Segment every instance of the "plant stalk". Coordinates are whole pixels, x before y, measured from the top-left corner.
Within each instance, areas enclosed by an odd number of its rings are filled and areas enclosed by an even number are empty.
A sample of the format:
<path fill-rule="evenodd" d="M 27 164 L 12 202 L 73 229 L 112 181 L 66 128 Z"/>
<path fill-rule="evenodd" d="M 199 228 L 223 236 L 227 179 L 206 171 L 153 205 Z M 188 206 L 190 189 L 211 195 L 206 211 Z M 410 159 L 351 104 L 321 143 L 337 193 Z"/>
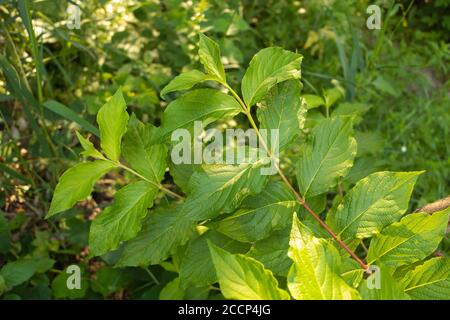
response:
<path fill-rule="evenodd" d="M 299 204 L 301 204 L 305 209 L 330 235 L 342 248 L 350 254 L 350 256 L 356 260 L 364 270 L 368 270 L 368 266 L 344 243 L 331 229 L 309 206 L 303 198 L 295 189 L 284 174 L 278 164 L 278 159 L 274 159 L 275 158 L 272 154 L 261 134 L 251 114 L 250 109 L 233 89 L 225 83 L 222 83 L 232 94 L 236 99 L 241 106 L 249 121 L 251 125 L 255 131 L 265 150 L 269 156 L 271 158 L 275 160 L 275 166 L 279 175 L 285 184 L 294 194 Z"/>

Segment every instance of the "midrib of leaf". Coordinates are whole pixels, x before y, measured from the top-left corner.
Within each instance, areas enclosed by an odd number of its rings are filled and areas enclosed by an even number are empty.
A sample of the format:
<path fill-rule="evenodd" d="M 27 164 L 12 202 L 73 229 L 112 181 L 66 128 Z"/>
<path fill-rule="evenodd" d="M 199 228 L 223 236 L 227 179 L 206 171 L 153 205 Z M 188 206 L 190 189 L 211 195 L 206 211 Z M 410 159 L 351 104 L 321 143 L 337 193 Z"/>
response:
<path fill-rule="evenodd" d="M 405 292 L 418 288 L 434 284 L 435 283 L 436 283 L 447 280 L 447 278 L 441 278 L 443 279 L 439 279 L 432 281 L 424 283 L 411 287 L 408 288 L 404 290 Z"/>
<path fill-rule="evenodd" d="M 213 193 L 216 193 L 223 190 L 231 184 L 231 185 L 235 183 L 235 181 L 239 180 L 239 178 L 240 178 L 248 171 L 255 168 L 256 165 L 260 162 L 266 158 L 264 158 L 262 159 L 257 161 L 253 163 L 251 163 L 241 171 L 234 176 L 232 177 L 228 180 L 219 188 Z"/>
<path fill-rule="evenodd" d="M 341 135 L 343 130 L 340 130 L 340 131 L 333 140 L 332 142 L 327 149 L 325 156 L 321 159 L 321 160 L 318 167 L 309 183 L 307 188 L 305 192 L 304 193 L 304 197 L 306 198 L 307 193 L 309 190 L 319 171 L 323 165 L 323 164 L 329 153 L 332 147 L 336 141 L 340 136 Z"/>
<path fill-rule="evenodd" d="M 241 214 L 235 216 L 231 216 L 227 218 L 222 220 L 223 221 L 232 220 L 235 218 L 244 216 L 252 213 L 259 210 L 273 206 L 281 205 L 286 203 L 287 204 L 292 204 L 296 205 L 297 203 L 297 201 L 291 200 L 284 200 L 282 201 L 274 202 L 260 207 L 254 208 L 244 208 L 242 209 L 247 210 Z"/>
<path fill-rule="evenodd" d="M 139 196 L 136 200 L 132 201 L 132 205 L 131 206 L 127 206 L 127 210 L 120 210 L 120 212 L 118 216 L 119 217 L 121 218 L 127 215 L 132 209 L 136 207 L 137 203 L 143 198 L 151 191 L 149 187 L 144 193 Z M 117 226 L 113 229 L 117 229 L 118 227 L 118 225 L 115 225 Z"/>
<path fill-rule="evenodd" d="M 381 196 L 379 197 L 374 201 L 366 208 L 359 214 L 342 230 L 338 233 L 339 236 L 345 231 L 358 219 L 364 214 L 376 203 L 381 200 L 388 194 L 393 192 L 401 187 L 409 181 L 409 179 L 408 179 L 401 184 L 389 190 Z"/>
<path fill-rule="evenodd" d="M 314 266 L 315 265 L 311 259 L 310 256 L 309 252 L 306 251 L 308 251 L 305 246 L 306 256 L 306 257 L 310 266 L 312 267 L 312 277 L 316 283 L 320 293 L 320 295 L 322 299 L 324 298 L 324 294 L 322 290 L 322 288 L 318 280 L 317 274 L 315 269 Z M 328 271 L 326 266 L 326 262 L 325 264 L 325 272 L 327 272 Z M 300 270 L 297 270 L 297 272 L 300 272 Z M 316 252 L 315 248 L 314 249 Z M 326 273 L 325 276 L 326 278 Z M 297 269 L 297 266 L 296 267 Z"/>
<path fill-rule="evenodd" d="M 172 131 L 183 127 L 188 124 L 197 119 L 202 118 L 207 115 L 212 114 L 218 111 L 227 111 L 235 110 L 235 109 L 227 107 L 222 108 L 216 109 L 215 109 L 201 114 L 196 117 L 190 119 L 171 130 Z M 237 107 L 236 110 L 237 111 L 238 111 Z"/>
<path fill-rule="evenodd" d="M 276 108 L 277 112 L 277 113 L 279 116 L 278 123 L 278 127 L 276 128 L 280 128 L 281 126 L 281 121 L 282 115 L 285 109 L 285 102 L 287 98 L 287 96 L 286 94 L 282 95 L 281 108 L 281 109 L 278 113 L 278 108 Z M 287 90 L 283 90 L 285 94 L 285 92 Z"/>
<path fill-rule="evenodd" d="M 143 140 L 141 135 L 137 135 L 139 136 L 139 140 L 141 143 L 143 147 L 145 153 L 150 159 L 151 157 L 148 151 L 145 146 L 146 146 Z M 151 170 L 153 175 L 154 180 L 158 185 L 159 183 L 159 182 L 153 164 L 151 164 L 150 167 Z"/>
<path fill-rule="evenodd" d="M 283 69 L 286 65 L 283 66 L 279 67 L 276 69 L 271 73 L 265 77 L 265 80 L 261 81 L 260 84 L 259 84 L 251 97 L 250 101 L 253 100 L 254 96 L 255 96 L 255 92 L 257 92 L 259 91 L 261 87 L 263 87 L 265 83 L 268 79 L 271 79 L 275 76 L 273 75 L 279 72 L 279 70 Z M 258 70 L 257 69 L 258 73 L 256 74 L 260 74 L 261 68 L 265 66 L 263 65 L 265 64 L 259 63 Z M 291 64 L 293 61 L 290 61 L 287 65 Z M 294 61 L 298 59 L 300 58 L 298 56 Z"/>
<path fill-rule="evenodd" d="M 418 234 L 415 234 L 407 238 L 403 241 L 402 241 L 397 245 L 394 246 L 381 254 L 376 258 L 378 259 L 374 259 L 369 262 L 369 264 L 373 263 L 375 261 L 385 255 L 391 251 L 395 249 L 406 242 L 415 237 Z"/>
<path fill-rule="evenodd" d="M 393 250 L 397 248 L 406 242 L 419 235 L 418 233 L 414 233 L 414 231 L 412 231 L 413 233 L 414 234 L 410 236 L 403 241 L 395 245 L 391 248 L 390 248 L 386 251 L 379 255 L 378 258 L 380 258 L 388 253 Z M 424 227 L 431 222 L 429 218 L 426 223 L 422 226 Z M 378 259 L 375 259 L 368 263 L 370 264 Z M 383 235 L 382 233 L 381 235 Z"/>

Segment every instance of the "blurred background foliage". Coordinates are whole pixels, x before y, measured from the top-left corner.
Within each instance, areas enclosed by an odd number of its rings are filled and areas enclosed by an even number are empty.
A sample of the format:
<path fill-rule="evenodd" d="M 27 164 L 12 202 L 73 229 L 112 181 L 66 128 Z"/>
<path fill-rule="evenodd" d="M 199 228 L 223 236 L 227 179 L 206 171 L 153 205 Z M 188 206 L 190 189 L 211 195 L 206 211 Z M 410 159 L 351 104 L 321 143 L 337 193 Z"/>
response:
<path fill-rule="evenodd" d="M 197 58 L 197 32 L 203 32 L 220 43 L 224 63 L 232 85 L 237 87 L 248 62 L 257 51 L 268 46 L 279 46 L 303 54 L 302 77 L 305 94 L 319 96 L 319 100 L 311 100 L 308 121 L 312 122 L 330 112 L 360 114 L 357 127 L 358 160 L 344 183 L 349 185 L 375 170 L 427 170 L 417 183 L 411 205 L 412 209 L 450 194 L 450 76 L 450 2 L 446 0 L 426 1 L 305 0 L 301 1 L 275 0 L 188 1 L 124 0 L 75 1 L 27 0 L 0 0 L 0 176 L 0 274 L 14 267 L 19 276 L 8 284 L 0 277 L 0 297 L 7 299 L 93 298 L 138 299 L 158 298 L 163 285 L 175 277 L 168 267 L 114 269 L 107 264 L 114 256 L 106 256 L 101 259 L 88 259 L 87 238 L 90 221 L 111 199 L 116 183 L 127 176 L 107 176 L 96 186 L 93 196 L 55 222 L 43 221 L 59 174 L 79 158 L 80 147 L 75 136 L 75 129 L 94 136 L 99 134 L 94 126 L 96 112 L 119 86 L 123 87 L 130 111 L 136 113 L 141 120 L 159 125 L 160 116 L 167 102 L 160 99 L 159 92 L 173 77 L 184 71 L 200 67 Z M 75 294 L 66 288 L 64 268 L 73 263 L 81 265 L 86 273 L 84 292 Z M 382 9 L 382 30 L 368 30 L 366 7 L 377 3 Z M 68 7 L 72 3 L 81 9 L 80 29 L 68 29 Z M 287 155 L 286 165 L 295 160 L 296 153 Z M 192 292 L 191 298 L 200 298 L 206 293 Z M 176 95 L 169 95 L 169 103 Z"/>

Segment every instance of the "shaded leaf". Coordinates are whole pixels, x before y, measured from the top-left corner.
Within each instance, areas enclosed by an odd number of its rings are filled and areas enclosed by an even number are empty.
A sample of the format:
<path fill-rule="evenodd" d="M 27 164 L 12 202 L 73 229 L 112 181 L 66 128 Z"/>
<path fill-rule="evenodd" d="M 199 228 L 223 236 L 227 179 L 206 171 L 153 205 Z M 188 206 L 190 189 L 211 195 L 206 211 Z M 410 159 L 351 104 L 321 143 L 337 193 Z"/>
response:
<path fill-rule="evenodd" d="M 187 242 L 194 230 L 194 223 L 186 219 L 177 219 L 177 207 L 161 207 L 150 213 L 148 217 L 143 224 L 142 229 L 136 237 L 125 244 L 120 258 L 116 265 L 121 267 L 126 266 L 142 266 L 158 264 L 168 258 L 175 248 Z"/>
<path fill-rule="evenodd" d="M 89 240 L 90 252 L 94 255 L 101 255 L 109 251 L 117 249 L 120 243 L 134 238 L 140 230 L 142 225 L 142 221 L 147 214 L 147 209 L 153 205 L 153 200 L 159 189 L 153 185 L 145 181 L 139 181 L 127 185 L 120 189 L 115 195 L 114 203 L 108 207 L 92 222 L 89 234 Z"/>
<path fill-rule="evenodd" d="M 47 214 L 46 219 L 62 211 L 72 208 L 75 203 L 86 198 L 90 193 L 96 181 L 102 176 L 115 167 L 115 165 L 109 162 L 102 160 L 95 160 L 97 161 L 80 163 L 68 169 L 59 179 L 59 181 L 55 189 L 50 208 Z"/>
<path fill-rule="evenodd" d="M 222 220 L 215 225 L 216 230 L 234 239 L 244 242 L 254 242 L 266 238 L 274 231 L 282 229 L 291 224 L 292 213 L 298 208 L 298 204 L 292 192 L 281 182 L 274 182 L 268 184 L 261 193 L 244 200 L 239 210 L 232 215 Z"/>
<path fill-rule="evenodd" d="M 306 105 L 300 95 L 302 86 L 298 80 L 290 80 L 274 86 L 268 93 L 257 109 L 257 116 L 259 120 L 261 129 L 279 129 L 279 150 L 283 150 L 299 135 L 305 124 L 306 116 Z"/>

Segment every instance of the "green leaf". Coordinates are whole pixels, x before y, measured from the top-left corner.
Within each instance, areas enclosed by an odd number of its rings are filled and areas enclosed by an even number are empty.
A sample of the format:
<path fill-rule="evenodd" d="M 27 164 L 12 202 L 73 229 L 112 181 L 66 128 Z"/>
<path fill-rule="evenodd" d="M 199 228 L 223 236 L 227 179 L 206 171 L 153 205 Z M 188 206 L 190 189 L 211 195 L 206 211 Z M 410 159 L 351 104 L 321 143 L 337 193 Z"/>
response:
<path fill-rule="evenodd" d="M 190 180 L 188 188 L 190 193 L 184 204 L 180 213 L 180 217 L 187 218 L 194 221 L 198 221 L 213 218 L 221 213 L 231 213 L 236 209 L 247 196 L 261 192 L 269 177 L 261 174 L 261 166 L 265 163 L 265 158 L 252 163 L 248 162 L 237 165 L 224 165 L 220 164 L 214 165 L 204 165 L 202 171 L 194 172 Z"/>
<path fill-rule="evenodd" d="M 84 150 L 81 154 L 87 157 L 92 157 L 98 159 L 105 159 L 103 155 L 99 152 L 89 140 L 85 138 L 78 132 L 76 132 L 77 137 Z"/>
<path fill-rule="evenodd" d="M 186 219 L 177 219 L 178 211 L 178 207 L 159 207 L 149 214 L 148 218 L 144 222 L 141 230 L 135 238 L 125 243 L 122 254 L 116 265 L 121 267 L 126 266 L 142 266 L 158 264 L 166 259 L 173 251 L 177 247 L 187 242 L 194 230 L 194 223 Z"/>
<path fill-rule="evenodd" d="M 368 264 L 373 264 L 375 261 L 391 267 L 397 267 L 401 265 L 408 264 L 424 259 L 436 249 L 444 236 L 446 232 L 449 219 L 450 208 L 439 212 L 436 212 L 431 215 L 424 213 L 415 213 L 406 216 L 399 221 L 383 229 L 381 233 L 372 239 L 370 245 L 367 258 Z"/>
<path fill-rule="evenodd" d="M 358 103 L 354 103 L 344 102 L 346 103 L 341 103 L 334 109 L 332 113 L 332 117 L 343 116 L 356 116 L 361 115 L 368 111 L 369 110 L 371 106 L 367 104 Z"/>
<path fill-rule="evenodd" d="M 201 168 L 201 164 L 189 163 L 185 163 L 175 164 L 171 161 L 169 161 L 169 170 L 172 177 L 175 183 L 183 192 L 187 194 L 189 190 L 189 181 L 193 173 L 200 168 Z"/>
<path fill-rule="evenodd" d="M 356 141 L 353 136 L 352 122 L 351 118 L 340 117 L 323 120 L 313 129 L 312 136 L 312 142 L 305 147 L 298 163 L 297 175 L 297 179 L 301 193 L 305 197 L 313 197 L 326 192 L 335 186 L 339 178 L 345 176 L 351 167 L 357 152 Z"/>
<path fill-rule="evenodd" d="M 160 128 L 160 136 L 165 137 L 170 134 L 175 130 L 181 128 L 188 128 L 192 127 L 195 121 L 202 121 L 205 126 L 217 120 L 231 118 L 241 112 L 241 107 L 235 99 L 228 95 L 217 90 L 211 89 L 199 89 L 187 93 L 170 103 L 164 112 L 162 118 L 162 125 Z"/>
<path fill-rule="evenodd" d="M 337 207 L 336 212 L 332 213 L 327 216 L 327 221 L 331 228 L 343 239 L 366 238 L 370 237 L 379 232 L 384 227 L 396 221 L 404 214 L 408 207 L 408 203 L 416 180 L 422 172 L 389 172 L 385 171 L 372 174 L 361 180 L 346 194 L 342 203 Z"/>
<path fill-rule="evenodd" d="M 340 275 L 345 282 L 349 285 L 353 287 L 358 287 L 362 280 L 365 272 L 361 267 L 359 263 L 355 260 L 349 256 L 341 256 L 342 262 L 340 269 Z"/>
<path fill-rule="evenodd" d="M 108 158 L 114 161 L 118 161 L 121 154 L 121 139 L 126 130 L 129 116 L 126 110 L 126 104 L 120 88 L 107 103 L 100 108 L 97 115 L 97 121 L 100 130 L 101 144 L 102 149 Z"/>
<path fill-rule="evenodd" d="M 289 294 L 278 287 L 278 282 L 270 270 L 265 269 L 262 263 L 252 258 L 240 254 L 236 255 L 231 254 L 226 251 L 221 249 L 209 242 L 208 244 L 222 293 L 227 299 L 248 300 L 286 300 L 290 299 Z"/>
<path fill-rule="evenodd" d="M 298 204 L 292 192 L 281 182 L 274 182 L 268 184 L 261 193 L 245 199 L 238 211 L 214 225 L 216 230 L 236 240 L 244 242 L 254 242 L 268 237 L 273 231 L 280 230 L 291 224 L 292 213 L 298 208 Z"/>
<path fill-rule="evenodd" d="M 167 148 L 162 144 L 152 144 L 152 139 L 156 134 L 156 128 L 149 124 L 145 125 L 141 122 L 133 115 L 128 124 L 128 128 L 123 138 L 123 155 L 125 159 L 133 169 L 147 179 L 153 182 L 154 184 L 159 185 L 164 176 L 167 165 L 166 161 L 167 153 Z"/>
<path fill-rule="evenodd" d="M 20 285 L 31 278 L 37 271 L 40 265 L 38 259 L 23 259 L 12 262 L 9 262 L 5 265 L 3 267 L 0 271 L 0 275 L 3 277 L 6 287 L 9 288 Z"/>
<path fill-rule="evenodd" d="M 8 252 L 11 244 L 11 234 L 9 229 L 8 222 L 4 215 L 4 214 L 1 210 L 0 213 L 0 254 L 4 254 Z"/>
<path fill-rule="evenodd" d="M 182 287 L 187 289 L 190 285 L 199 286 L 206 286 L 217 282 L 217 277 L 208 247 L 207 241 L 209 241 L 231 253 L 239 253 L 248 250 L 248 245 L 243 244 L 212 230 L 206 232 L 199 237 L 191 241 L 183 257 L 180 269 L 179 275 Z"/>
<path fill-rule="evenodd" d="M 306 94 L 301 96 L 306 100 L 306 105 L 308 110 L 315 108 L 317 108 L 323 105 L 325 105 L 325 101 L 319 96 L 310 94 Z"/>
<path fill-rule="evenodd" d="M 290 226 L 284 229 L 273 233 L 267 238 L 256 242 L 247 254 L 249 256 L 263 263 L 265 267 L 271 270 L 274 274 L 285 277 L 287 276 L 290 267 L 292 263 L 288 256 L 290 230 Z"/>
<path fill-rule="evenodd" d="M 106 298 L 113 293 L 118 291 L 122 289 L 126 289 L 130 282 L 130 274 L 120 269 L 107 266 L 103 266 L 103 267 L 96 271 L 95 280 L 91 280 L 91 286 L 92 290 L 101 294 Z"/>
<path fill-rule="evenodd" d="M 333 87 L 335 88 L 332 88 L 325 90 L 323 95 L 326 108 L 327 107 L 328 108 L 335 104 L 338 100 L 342 98 L 344 95 L 343 89 L 337 87 Z"/>
<path fill-rule="evenodd" d="M 214 76 L 208 75 L 200 71 L 196 70 L 192 70 L 181 74 L 176 77 L 168 84 L 161 90 L 160 94 L 163 99 L 166 95 L 171 92 L 178 91 L 188 90 L 197 84 L 206 81 L 210 80 L 214 80 L 218 79 Z"/>
<path fill-rule="evenodd" d="M 71 275 L 64 270 L 53 279 L 51 286 L 54 297 L 58 299 L 79 299 L 84 298 L 86 294 L 89 287 L 89 282 L 87 278 L 82 275 L 86 273 L 85 272 L 84 266 L 81 270 L 80 289 L 75 288 L 69 289 L 67 285 L 67 280 Z"/>
<path fill-rule="evenodd" d="M 403 289 L 391 274 L 391 270 L 387 267 L 381 266 L 378 271 L 369 276 L 367 279 L 362 282 L 358 289 L 362 298 L 365 300 L 410 300 L 409 296 L 405 293 Z M 377 276 L 380 279 L 379 288 L 374 287 L 369 289 L 369 283 L 375 284 Z M 377 275 L 377 272 L 381 273 Z"/>
<path fill-rule="evenodd" d="M 160 189 L 145 181 L 139 181 L 127 185 L 119 190 L 115 195 L 115 200 L 113 204 L 105 209 L 92 223 L 89 234 L 89 240 L 90 252 L 94 255 L 101 255 L 109 251 L 115 250 L 122 241 L 126 241 L 135 237 L 141 229 L 142 221 L 147 214 L 147 209 L 153 205 L 153 200 Z"/>
<path fill-rule="evenodd" d="M 49 211 L 47 214 L 46 219 L 62 211 L 72 208 L 75 203 L 86 198 L 90 193 L 95 183 L 98 179 L 116 166 L 109 162 L 102 160 L 95 160 L 97 161 L 80 163 L 70 168 L 61 176 L 55 189 Z"/>
<path fill-rule="evenodd" d="M 300 95 L 302 86 L 298 80 L 291 80 L 280 84 L 276 85 L 270 90 L 265 98 L 260 105 L 257 111 L 257 116 L 259 120 L 261 129 L 279 129 L 279 151 L 284 150 L 300 133 L 304 126 L 306 118 L 306 106 L 304 101 Z"/>
<path fill-rule="evenodd" d="M 288 51 L 278 47 L 270 47 L 261 50 L 253 57 L 247 70 L 242 80 L 242 86 L 241 91 L 246 105 L 250 107 L 260 101 L 275 84 L 291 79 L 300 79 L 301 75 L 300 67 L 302 59 L 302 55 Z"/>
<path fill-rule="evenodd" d="M 219 45 L 214 41 L 203 34 L 199 32 L 199 49 L 198 54 L 201 62 L 209 74 L 213 75 L 224 82 L 226 82 L 226 78 L 224 68 L 221 61 L 221 55 Z"/>
<path fill-rule="evenodd" d="M 99 130 L 71 109 L 64 105 L 59 102 L 52 100 L 50 100 L 43 103 L 43 106 L 49 110 L 68 120 L 76 123 L 82 128 L 98 137 L 100 135 Z"/>
<path fill-rule="evenodd" d="M 429 260 L 407 273 L 400 282 L 407 294 L 413 299 L 426 300 L 449 300 L 450 284 L 450 258 L 444 257 L 438 257 Z"/>
<path fill-rule="evenodd" d="M 357 291 L 351 287 L 339 276 L 340 272 L 341 258 L 336 248 L 330 243 L 324 239 L 316 238 L 308 228 L 299 221 L 295 215 L 294 215 L 290 241 L 289 256 L 294 262 L 289 272 L 287 280 L 289 290 L 291 294 L 295 299 L 306 300 L 340 300 L 359 299 L 359 295 Z"/>
<path fill-rule="evenodd" d="M 184 297 L 184 293 L 182 289 L 180 287 L 180 278 L 178 277 L 167 283 L 161 291 L 159 297 L 160 300 L 182 300 Z"/>

